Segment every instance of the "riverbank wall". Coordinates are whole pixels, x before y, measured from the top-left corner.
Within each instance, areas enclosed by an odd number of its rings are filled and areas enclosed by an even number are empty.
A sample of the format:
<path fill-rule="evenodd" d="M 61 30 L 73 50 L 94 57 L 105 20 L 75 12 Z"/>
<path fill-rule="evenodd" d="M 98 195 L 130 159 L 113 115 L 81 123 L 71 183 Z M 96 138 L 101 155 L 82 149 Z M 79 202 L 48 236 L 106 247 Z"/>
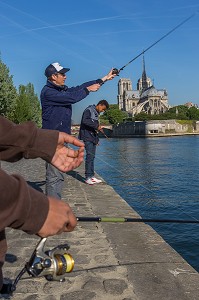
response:
<path fill-rule="evenodd" d="M 98 132 L 100 138 L 113 138 L 146 137 L 161 137 L 174 136 L 195 135 L 199 135 L 199 121 L 194 122 L 175 120 L 152 120 L 150 121 L 138 121 L 132 122 L 132 121 L 120 123 L 113 125 L 107 125 L 103 126 L 103 132 Z M 79 125 L 73 125 L 72 128 L 72 134 L 78 137 Z"/>
<path fill-rule="evenodd" d="M 126 122 L 115 125 L 112 128 L 112 132 L 111 136 L 114 137 L 126 137 L 141 136 L 145 137 L 156 136 L 188 135 L 193 134 L 199 134 L 199 123 L 197 122 L 193 123 L 193 124 L 189 122 L 181 122 L 177 120 L 153 120 L 149 121 L 144 121 Z"/>

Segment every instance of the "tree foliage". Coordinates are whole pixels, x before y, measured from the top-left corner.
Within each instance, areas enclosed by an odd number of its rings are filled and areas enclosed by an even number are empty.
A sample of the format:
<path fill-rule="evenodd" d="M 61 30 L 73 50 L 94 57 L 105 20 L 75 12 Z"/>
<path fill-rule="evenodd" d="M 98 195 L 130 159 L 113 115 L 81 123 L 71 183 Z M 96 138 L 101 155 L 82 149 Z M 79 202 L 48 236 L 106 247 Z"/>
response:
<path fill-rule="evenodd" d="M 15 110 L 15 123 L 21 123 L 27 121 L 34 121 L 40 128 L 41 124 L 41 110 L 39 100 L 37 96 L 34 91 L 34 87 L 33 84 L 29 83 L 26 86 L 22 85 L 19 86 L 19 94 Z"/>
<path fill-rule="evenodd" d="M 6 117 L 12 121 L 16 123 L 21 123 L 27 121 L 34 121 L 40 128 L 41 124 L 41 109 L 39 100 L 35 92 L 34 93 L 34 88 L 33 84 L 29 83 L 25 86 L 20 84 L 18 91 L 17 90 L 13 83 L 13 76 L 9 74 L 9 70 L 7 66 L 3 63 L 0 58 L 0 114 Z"/>
<path fill-rule="evenodd" d="M 111 124 L 115 124 L 123 122 L 128 116 L 128 114 L 126 112 L 119 110 L 119 108 L 117 104 L 111 104 L 109 107 L 109 109 L 105 111 L 103 115 L 100 117 L 101 123 L 105 123 L 104 124 L 109 122 Z"/>
<path fill-rule="evenodd" d="M 3 63 L 1 59 L 0 60 L 0 114 L 10 119 L 10 120 L 14 121 L 14 115 L 17 98 L 18 98 L 17 91 L 13 83 L 13 76 L 10 75 L 8 67 Z"/>
<path fill-rule="evenodd" d="M 149 120 L 164 120 L 168 119 L 187 120 L 199 120 L 199 109 L 198 109 L 195 107 L 194 106 L 189 108 L 187 106 L 183 105 L 179 105 L 171 108 L 165 113 L 160 114 L 156 115 L 149 115 L 143 112 L 142 112 L 134 117 L 134 120 L 140 120 L 138 121 Z"/>

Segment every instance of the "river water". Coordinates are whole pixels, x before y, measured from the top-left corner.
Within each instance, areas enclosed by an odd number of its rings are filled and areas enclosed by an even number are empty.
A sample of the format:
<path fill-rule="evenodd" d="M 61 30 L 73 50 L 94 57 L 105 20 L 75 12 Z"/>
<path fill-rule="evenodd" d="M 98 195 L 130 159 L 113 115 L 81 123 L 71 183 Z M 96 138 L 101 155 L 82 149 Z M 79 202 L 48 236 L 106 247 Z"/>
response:
<path fill-rule="evenodd" d="M 146 138 L 110 139 L 101 139 L 100 144 L 97 148 L 95 163 L 95 169 L 98 174 L 103 177 L 106 182 L 113 187 L 118 194 L 135 210 L 144 218 L 149 218 L 164 219 L 168 218 L 173 219 L 199 220 L 199 136 L 182 136 L 180 137 Z M 160 235 L 199 272 L 199 224 L 193 224 L 149 223 Z M 127 217 L 120 211 L 117 216 Z"/>

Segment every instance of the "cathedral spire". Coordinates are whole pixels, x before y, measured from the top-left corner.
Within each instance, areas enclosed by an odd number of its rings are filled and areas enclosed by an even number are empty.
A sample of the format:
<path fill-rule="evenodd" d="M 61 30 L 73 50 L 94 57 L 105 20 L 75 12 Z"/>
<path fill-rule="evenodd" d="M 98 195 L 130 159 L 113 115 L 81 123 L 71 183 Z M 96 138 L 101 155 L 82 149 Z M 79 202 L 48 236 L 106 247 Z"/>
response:
<path fill-rule="evenodd" d="M 147 81 L 147 77 L 145 68 L 145 64 L 144 53 L 143 54 L 143 65 L 142 80 L 142 91 L 146 90 L 148 87 Z"/>

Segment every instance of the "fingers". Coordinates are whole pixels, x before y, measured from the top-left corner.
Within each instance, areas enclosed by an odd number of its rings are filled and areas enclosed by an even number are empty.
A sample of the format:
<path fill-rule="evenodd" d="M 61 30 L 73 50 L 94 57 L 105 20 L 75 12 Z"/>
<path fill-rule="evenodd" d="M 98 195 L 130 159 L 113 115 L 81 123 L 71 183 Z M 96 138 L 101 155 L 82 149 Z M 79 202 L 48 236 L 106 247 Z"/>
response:
<path fill-rule="evenodd" d="M 70 149 L 64 146 L 60 149 L 56 151 L 56 153 L 53 158 L 51 162 L 51 164 L 52 164 L 61 171 L 63 172 L 67 172 L 72 170 L 78 167 L 82 162 L 84 158 L 84 148 L 79 148 L 81 149 L 77 150 Z"/>
<path fill-rule="evenodd" d="M 74 150 L 69 148 L 67 148 L 68 152 L 67 151 L 67 156 L 73 158 L 82 157 L 84 154 L 84 148 L 83 147 L 78 150 Z"/>
<path fill-rule="evenodd" d="M 64 231 L 63 229 L 64 232 L 69 232 L 73 231 L 77 224 L 77 219 L 75 218 L 73 219 L 72 217 L 70 223 L 66 223 L 64 227 Z"/>
<path fill-rule="evenodd" d="M 60 200 L 58 200 L 52 197 L 48 197 L 49 205 L 49 209 L 47 217 L 41 229 L 39 230 L 38 235 L 42 237 L 46 237 L 59 234 L 63 232 L 68 232 L 73 231 L 77 224 L 77 220 L 71 209 L 69 205 Z"/>
<path fill-rule="evenodd" d="M 84 143 L 82 142 L 78 139 L 77 138 L 63 132 L 60 132 L 59 135 L 58 143 L 64 144 L 65 143 L 69 143 L 74 145 L 78 147 L 84 147 Z"/>

